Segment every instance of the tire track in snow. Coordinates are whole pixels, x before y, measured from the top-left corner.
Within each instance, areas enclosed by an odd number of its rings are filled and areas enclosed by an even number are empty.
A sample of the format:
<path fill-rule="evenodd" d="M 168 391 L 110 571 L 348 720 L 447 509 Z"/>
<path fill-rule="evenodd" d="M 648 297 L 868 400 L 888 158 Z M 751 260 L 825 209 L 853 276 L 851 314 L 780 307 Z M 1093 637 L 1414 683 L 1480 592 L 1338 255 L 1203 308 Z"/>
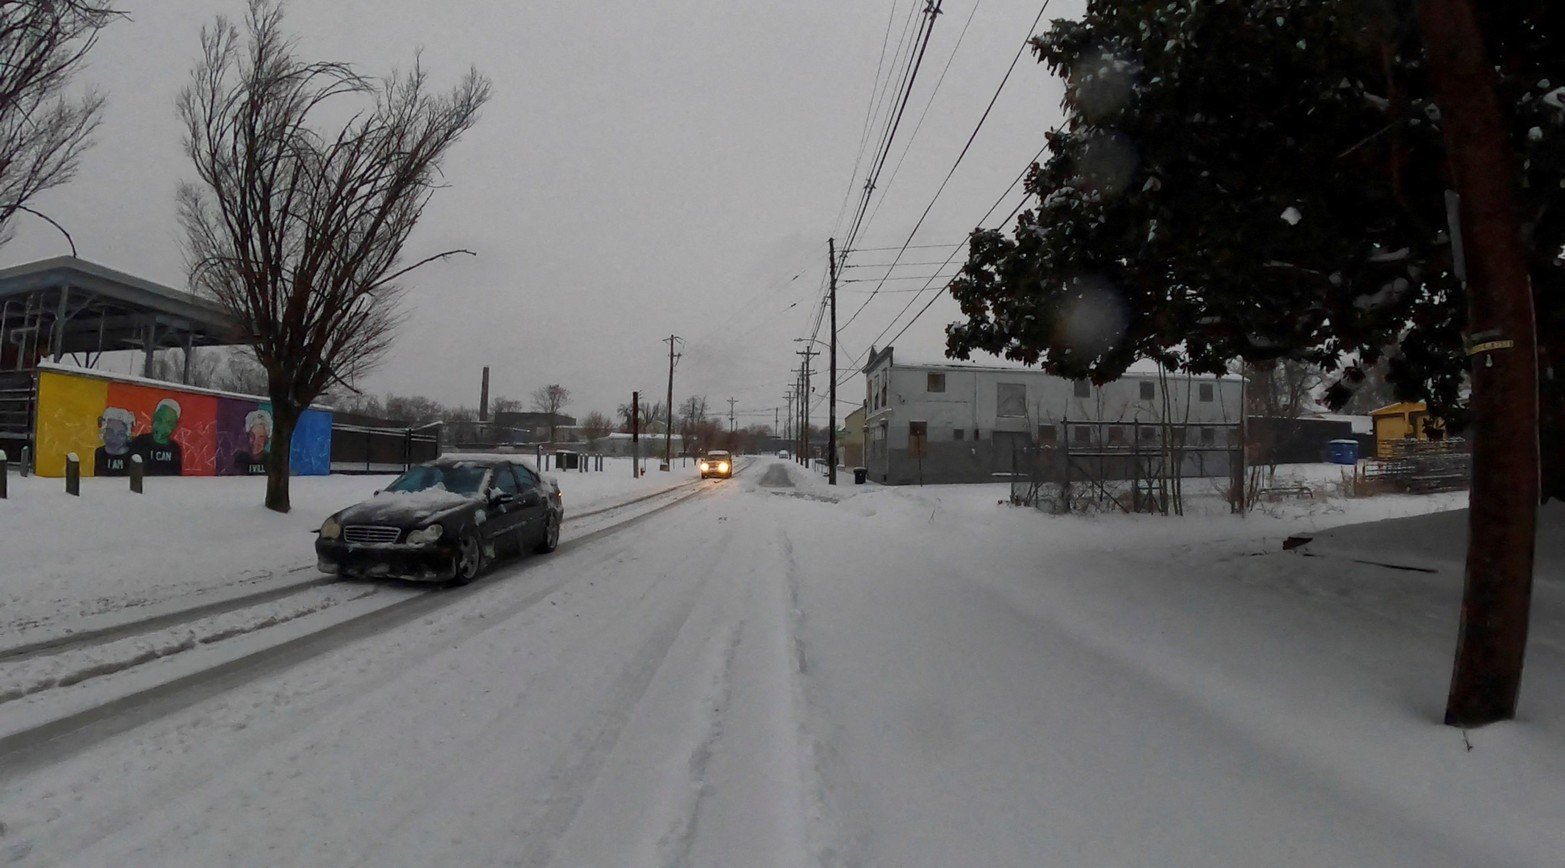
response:
<path fill-rule="evenodd" d="M 793 717 L 799 750 L 798 763 L 803 793 L 807 841 L 817 864 L 825 866 L 856 866 L 864 863 L 865 842 L 862 835 L 846 835 L 826 769 L 838 762 L 824 742 L 816 736 L 811 716 L 808 655 L 803 633 L 805 619 L 800 590 L 801 583 L 800 570 L 792 539 L 779 524 L 777 532 L 778 542 L 785 565 L 786 605 L 785 621 L 789 648 L 792 652 L 790 676 Z"/>
<path fill-rule="evenodd" d="M 690 590 L 685 591 L 678 606 L 661 620 L 608 690 L 606 701 L 598 711 L 596 724 L 577 734 L 578 749 L 573 755 L 561 758 L 550 772 L 550 778 L 558 782 L 545 813 L 520 837 L 529 844 L 517 864 L 527 866 L 549 866 L 561 841 L 565 837 L 625 728 L 695 609 L 711 575 L 710 568 Z"/>
<path fill-rule="evenodd" d="M 681 809 L 680 818 L 671 824 L 668 832 L 659 843 L 659 861 L 662 866 L 688 866 L 697 837 L 697 829 L 703 805 L 713 791 L 708 778 L 708 769 L 724 731 L 723 712 L 729 708 L 733 692 L 733 671 L 738 648 L 743 636 L 745 622 L 741 620 L 727 629 L 718 671 L 709 677 L 709 690 L 698 700 L 706 725 L 703 735 L 688 759 L 689 787 Z M 709 714 L 705 708 L 713 708 Z"/>

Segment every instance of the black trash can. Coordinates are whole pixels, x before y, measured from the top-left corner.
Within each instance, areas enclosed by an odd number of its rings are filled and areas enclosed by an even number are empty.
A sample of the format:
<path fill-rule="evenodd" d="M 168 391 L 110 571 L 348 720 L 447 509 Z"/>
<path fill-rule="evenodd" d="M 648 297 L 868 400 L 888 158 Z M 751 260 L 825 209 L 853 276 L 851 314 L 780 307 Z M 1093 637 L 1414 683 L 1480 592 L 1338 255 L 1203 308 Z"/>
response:
<path fill-rule="evenodd" d="M 865 484 L 867 480 L 867 468 L 859 467 L 853 469 L 854 483 L 857 485 Z"/>

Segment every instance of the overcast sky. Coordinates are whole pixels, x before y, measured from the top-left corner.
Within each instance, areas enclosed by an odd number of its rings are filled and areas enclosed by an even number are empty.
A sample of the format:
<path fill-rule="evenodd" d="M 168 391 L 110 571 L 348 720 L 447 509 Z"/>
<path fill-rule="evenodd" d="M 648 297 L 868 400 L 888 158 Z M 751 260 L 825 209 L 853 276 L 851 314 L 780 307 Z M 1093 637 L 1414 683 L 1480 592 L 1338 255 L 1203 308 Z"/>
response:
<path fill-rule="evenodd" d="M 715 410 L 736 397 L 742 422 L 770 422 L 787 386 L 825 274 L 827 238 L 843 230 L 843 196 L 864 182 L 852 173 L 889 19 L 893 50 L 908 13 L 925 0 L 806 0 L 794 3 L 692 0 L 654 2 L 405 0 L 293 0 L 287 12 L 303 53 L 379 74 L 410 63 L 418 49 L 437 82 L 450 86 L 470 64 L 492 79 L 495 93 L 476 128 L 454 148 L 445 168 L 449 188 L 438 192 L 404 253 L 411 260 L 454 246 L 478 253 L 424 267 L 409 280 L 409 321 L 382 367 L 358 385 L 375 393 L 423 394 L 449 404 L 477 405 L 481 366 L 492 366 L 492 395 L 523 398 L 539 385 L 557 382 L 572 390 L 571 413 L 610 412 L 636 388 L 659 398 L 665 390 L 668 334 L 686 338 L 675 380 L 676 400 L 704 393 Z M 220 14 L 239 17 L 243 0 L 120 0 L 130 17 L 108 27 L 92 54 L 84 79 L 109 97 L 104 122 L 76 180 L 33 203 L 69 228 L 84 258 L 173 286 L 185 286 L 173 197 L 177 181 L 189 177 L 173 102 L 197 54 L 200 27 Z M 1038 13 L 1038 0 L 946 0 L 881 185 L 885 198 L 855 247 L 900 247 L 948 171 Z M 950 246 L 908 251 L 908 263 L 942 262 L 1037 151 L 1047 130 L 1059 123 L 1060 84 L 1028 53 L 1021 62 L 973 147 L 912 243 Z M 896 280 L 841 335 L 840 364 L 857 359 L 909 300 L 922 282 Z M 896 343 L 899 356 L 939 359 L 956 306 L 945 297 Z M 56 230 L 24 216 L 0 260 L 9 265 L 69 252 Z M 843 323 L 863 303 L 874 283 L 843 283 L 838 306 Z M 1058 0 L 1044 19 L 1079 15 L 1083 0 Z M 853 267 L 888 262 L 896 253 L 864 251 L 849 260 Z M 917 135 L 912 132 L 948 59 L 950 68 Z M 843 402 L 862 400 L 862 378 L 843 386 Z M 843 279 L 879 277 L 885 269 L 851 267 Z M 910 266 L 898 274 L 930 276 L 934 266 Z M 887 181 L 910 139 L 905 165 Z M 924 295 L 891 334 L 924 304 Z"/>

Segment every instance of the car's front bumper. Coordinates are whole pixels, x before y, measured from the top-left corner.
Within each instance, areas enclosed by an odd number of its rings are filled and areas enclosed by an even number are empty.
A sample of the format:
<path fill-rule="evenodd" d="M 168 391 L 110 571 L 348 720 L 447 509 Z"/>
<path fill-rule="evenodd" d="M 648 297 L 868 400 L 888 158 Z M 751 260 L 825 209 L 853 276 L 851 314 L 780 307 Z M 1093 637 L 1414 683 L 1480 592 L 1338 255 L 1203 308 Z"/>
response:
<path fill-rule="evenodd" d="M 456 550 L 442 543 L 426 546 L 412 546 L 401 544 L 353 544 L 335 540 L 317 540 L 315 545 L 320 572 L 351 577 L 396 578 L 417 581 L 447 581 L 455 576 Z"/>

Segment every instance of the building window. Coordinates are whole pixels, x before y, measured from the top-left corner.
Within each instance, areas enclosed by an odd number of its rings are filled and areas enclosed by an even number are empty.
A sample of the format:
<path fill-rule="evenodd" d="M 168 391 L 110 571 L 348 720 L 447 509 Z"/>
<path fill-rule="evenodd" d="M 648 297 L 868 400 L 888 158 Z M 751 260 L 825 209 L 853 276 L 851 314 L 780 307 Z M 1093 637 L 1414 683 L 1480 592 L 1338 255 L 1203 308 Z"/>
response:
<path fill-rule="evenodd" d="M 1149 425 L 1139 426 L 1138 433 L 1139 440 L 1144 443 L 1154 442 L 1158 439 L 1157 434 L 1157 428 Z"/>
<path fill-rule="evenodd" d="M 922 421 L 911 421 L 909 424 L 909 436 L 910 440 L 927 440 L 927 423 Z"/>
<path fill-rule="evenodd" d="M 888 405 L 888 393 L 889 377 L 883 377 L 880 386 L 880 398 L 879 402 L 882 409 Z"/>
<path fill-rule="evenodd" d="M 1053 425 L 1042 425 L 1038 427 L 1037 440 L 1038 444 L 1044 446 L 1053 446 L 1057 444 L 1058 440 L 1058 433 L 1057 428 Z"/>
<path fill-rule="evenodd" d="M 1001 417 L 1026 417 L 1026 389 L 1025 384 L 998 383 L 997 388 L 997 415 Z"/>
<path fill-rule="evenodd" d="M 1113 446 L 1121 446 L 1126 444 L 1127 440 L 1123 426 L 1114 425 L 1108 427 L 1108 445 Z"/>
<path fill-rule="evenodd" d="M 1074 384 L 1074 396 L 1077 398 L 1089 398 L 1091 395 L 1091 385 L 1089 381 L 1083 380 L 1077 380 Z"/>
<path fill-rule="evenodd" d="M 1155 383 L 1149 381 L 1141 381 L 1139 384 L 1139 396 L 1141 400 L 1151 400 L 1155 399 L 1156 393 Z"/>
<path fill-rule="evenodd" d="M 1203 383 L 1198 386 L 1199 398 L 1199 402 L 1214 402 L 1214 385 L 1210 383 Z"/>
<path fill-rule="evenodd" d="M 1087 446 L 1092 445 L 1092 430 L 1090 426 L 1084 425 L 1071 426 L 1071 441 L 1074 445 Z"/>
<path fill-rule="evenodd" d="M 964 429 L 953 429 L 952 436 L 953 440 L 960 441 L 964 439 L 965 434 Z"/>
<path fill-rule="evenodd" d="M 1202 445 L 1211 445 L 1215 444 L 1215 430 L 1210 427 L 1202 427 L 1200 430 L 1200 441 Z"/>
<path fill-rule="evenodd" d="M 941 373 L 927 373 L 927 391 L 931 393 L 942 393 L 946 391 L 945 374 Z"/>
<path fill-rule="evenodd" d="M 976 428 L 973 431 L 973 437 L 972 439 L 976 441 L 981 439 L 981 430 Z"/>

